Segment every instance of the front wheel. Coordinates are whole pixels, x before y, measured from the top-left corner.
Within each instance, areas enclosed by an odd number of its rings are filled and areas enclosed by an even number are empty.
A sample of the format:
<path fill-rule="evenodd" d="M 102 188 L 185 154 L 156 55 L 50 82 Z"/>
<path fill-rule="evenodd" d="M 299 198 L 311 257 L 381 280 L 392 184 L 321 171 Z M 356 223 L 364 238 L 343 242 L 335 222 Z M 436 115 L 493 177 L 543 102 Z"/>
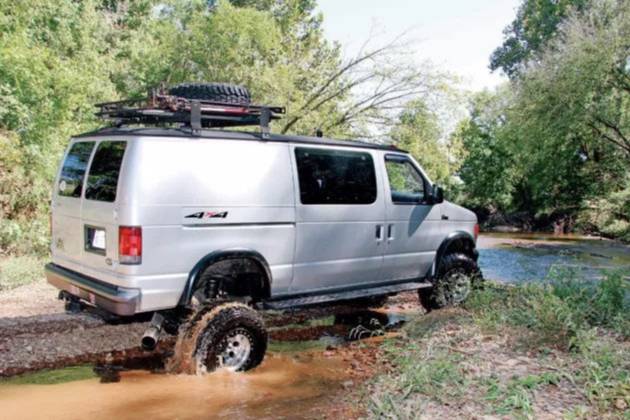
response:
<path fill-rule="evenodd" d="M 445 256 L 441 263 L 437 277 L 433 287 L 429 289 L 419 289 L 420 304 L 428 311 L 461 304 L 467 299 L 473 289 L 480 286 L 481 282 L 483 281 L 481 272 L 476 262 L 470 256 L 460 253 L 456 253 Z"/>

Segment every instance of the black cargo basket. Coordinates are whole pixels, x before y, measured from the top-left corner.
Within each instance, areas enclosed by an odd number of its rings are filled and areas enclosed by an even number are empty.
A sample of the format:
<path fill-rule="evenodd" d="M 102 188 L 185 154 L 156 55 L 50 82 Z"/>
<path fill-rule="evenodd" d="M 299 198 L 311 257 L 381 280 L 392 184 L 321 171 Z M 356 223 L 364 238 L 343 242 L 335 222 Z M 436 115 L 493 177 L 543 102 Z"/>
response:
<path fill-rule="evenodd" d="M 101 118 L 112 121 L 116 126 L 131 125 L 135 124 L 150 125 L 180 124 L 190 127 L 194 132 L 204 128 L 217 128 L 243 126 L 260 126 L 263 134 L 269 134 L 269 122 L 280 118 L 286 111 L 284 107 L 246 104 L 238 104 L 197 99 L 189 99 L 167 94 L 165 89 L 161 87 L 152 91 L 149 97 L 101 103 L 94 105 L 99 109 L 96 115 Z"/>

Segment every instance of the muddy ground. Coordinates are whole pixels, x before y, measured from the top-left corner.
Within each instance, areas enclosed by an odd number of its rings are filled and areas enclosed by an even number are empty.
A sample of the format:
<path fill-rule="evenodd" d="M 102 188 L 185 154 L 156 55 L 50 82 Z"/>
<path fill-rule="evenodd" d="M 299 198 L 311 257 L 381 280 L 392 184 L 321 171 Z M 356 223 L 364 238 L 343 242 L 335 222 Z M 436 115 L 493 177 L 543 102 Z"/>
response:
<path fill-rule="evenodd" d="M 41 281 L 0 294 L 0 377 L 8 377 L 42 369 L 58 368 L 80 364 L 109 364 L 136 367 L 144 363 L 152 368 L 161 356 L 170 351 L 173 341 L 167 337 L 155 353 L 144 352 L 139 348 L 140 339 L 148 324 L 147 318 L 138 318 L 117 324 L 105 321 L 98 313 L 87 311 L 76 314 L 65 314 L 63 303 L 57 299 L 55 289 Z M 365 308 L 345 305 L 282 312 L 270 312 L 265 315 L 272 342 L 286 342 L 313 341 L 329 337 L 331 350 L 347 338 L 365 338 L 375 334 L 370 330 L 375 328 L 356 327 L 371 321 L 360 319 Z M 388 311 L 420 311 L 415 293 L 408 293 L 390 299 L 385 307 L 379 309 L 380 313 Z M 382 325 L 383 333 L 388 319 L 375 312 L 376 317 Z M 326 319 L 322 325 L 307 323 L 314 319 Z"/>
<path fill-rule="evenodd" d="M 231 392 L 223 390 L 234 380 L 227 378 L 211 382 L 222 388 L 214 391 L 206 382 L 193 384 L 192 390 L 198 394 L 202 389 L 227 398 L 198 405 L 177 398 L 161 402 L 162 410 L 156 418 L 168 418 L 167 412 L 179 418 L 197 418 L 200 413 L 194 410 L 261 418 L 356 418 L 364 415 L 366 407 L 357 403 L 362 384 L 387 367 L 387 361 L 381 357 L 380 346 L 384 334 L 391 336 L 402 325 L 405 314 L 421 312 L 416 293 L 411 292 L 391 298 L 384 307 L 374 310 L 352 305 L 339 305 L 282 312 L 267 312 L 265 316 L 270 338 L 270 348 L 263 365 L 248 376 L 246 381 L 232 384 L 234 392 L 247 394 L 247 399 L 237 403 L 230 401 Z M 173 348 L 174 338 L 163 339 L 155 353 L 143 352 L 139 346 L 140 339 L 149 322 L 141 318 L 118 324 L 107 322 L 97 313 L 89 311 L 76 314 L 65 314 L 63 303 L 56 299 L 56 291 L 45 283 L 39 282 L 0 294 L 0 377 L 8 378 L 32 372 L 87 364 L 96 367 L 102 382 L 122 381 L 113 387 L 98 388 L 99 392 L 111 393 L 114 400 L 128 401 L 129 405 L 137 406 L 145 398 L 155 402 L 155 396 L 145 391 L 156 387 L 175 388 L 182 385 L 181 380 L 166 379 L 169 375 L 150 376 L 150 372 L 163 372 L 163 359 Z M 98 382 L 82 380 L 49 388 L 31 385 L 5 386 L 0 397 L 0 405 L 23 418 L 38 418 L 53 409 L 56 418 L 74 417 L 75 413 L 65 411 L 79 395 L 88 395 Z M 111 404 L 112 398 L 93 399 L 92 419 L 120 417 L 119 404 Z M 25 411 L 25 400 L 35 397 L 37 403 Z M 143 382 L 142 390 L 126 391 L 126 387 L 137 387 Z M 264 396 L 265 405 L 260 403 L 260 395 Z"/>

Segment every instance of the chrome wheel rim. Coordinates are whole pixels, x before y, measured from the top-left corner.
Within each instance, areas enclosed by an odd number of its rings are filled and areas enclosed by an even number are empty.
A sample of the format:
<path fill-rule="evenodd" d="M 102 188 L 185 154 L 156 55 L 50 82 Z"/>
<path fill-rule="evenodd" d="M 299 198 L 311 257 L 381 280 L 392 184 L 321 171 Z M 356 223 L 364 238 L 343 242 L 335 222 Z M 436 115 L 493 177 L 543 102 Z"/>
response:
<path fill-rule="evenodd" d="M 252 349 L 252 341 L 247 331 L 243 329 L 237 329 L 232 331 L 225 337 L 221 346 L 223 350 L 218 357 L 219 361 L 219 366 L 233 371 L 237 371 L 243 367 L 249 359 Z"/>

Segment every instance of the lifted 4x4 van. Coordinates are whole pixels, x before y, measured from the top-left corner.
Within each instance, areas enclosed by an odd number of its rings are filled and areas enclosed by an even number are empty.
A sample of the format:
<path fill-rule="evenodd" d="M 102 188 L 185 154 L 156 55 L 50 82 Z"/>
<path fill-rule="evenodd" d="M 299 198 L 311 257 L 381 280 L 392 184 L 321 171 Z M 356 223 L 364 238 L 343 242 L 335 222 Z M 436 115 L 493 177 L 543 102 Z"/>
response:
<path fill-rule="evenodd" d="M 74 137 L 67 148 L 55 185 L 52 203 L 52 262 L 46 266 L 47 278 L 70 304 L 90 304 L 122 316 L 154 311 L 152 325 L 143 339 L 143 346 L 153 349 L 163 328 L 188 342 L 189 356 L 194 362 L 192 371 L 208 371 L 220 366 L 243 371 L 259 365 L 265 353 L 267 335 L 257 309 L 281 309 L 339 301 L 380 297 L 417 289 L 421 303 L 430 309 L 461 303 L 481 276 L 476 261 L 477 218 L 472 212 L 443 200 L 443 194 L 409 154 L 395 147 L 314 137 L 270 135 L 269 121 L 281 116 L 283 108 L 250 105 L 246 89 L 232 85 L 198 84 L 176 86 L 167 93 L 158 90 L 142 102 L 127 101 L 101 104 L 99 115 L 115 121 L 115 126 Z M 248 133 L 215 129 L 237 125 L 260 125 L 260 129 Z"/>

